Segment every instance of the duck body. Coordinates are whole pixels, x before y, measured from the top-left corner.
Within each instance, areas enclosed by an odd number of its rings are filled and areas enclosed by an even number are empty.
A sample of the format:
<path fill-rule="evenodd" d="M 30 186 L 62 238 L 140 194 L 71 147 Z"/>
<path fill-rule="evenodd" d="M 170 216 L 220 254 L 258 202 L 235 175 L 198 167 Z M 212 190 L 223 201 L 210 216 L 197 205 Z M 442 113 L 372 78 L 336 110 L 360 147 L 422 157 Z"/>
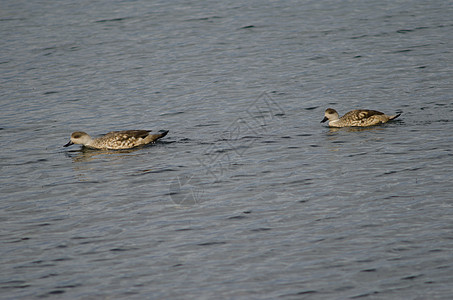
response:
<path fill-rule="evenodd" d="M 81 131 L 72 132 L 70 140 L 64 147 L 67 147 L 74 144 L 80 144 L 86 147 L 96 149 L 107 149 L 116 150 L 129 149 L 151 143 L 167 135 L 168 131 L 163 131 L 163 130 L 156 134 L 150 134 L 151 130 L 127 130 L 123 131 L 113 131 L 108 133 L 103 136 L 94 139 L 86 133 Z"/>
<path fill-rule="evenodd" d="M 381 112 L 374 110 L 362 110 L 364 109 L 353 110 L 347 113 L 340 118 L 338 112 L 332 108 L 328 108 L 325 112 L 325 117 L 321 122 L 329 121 L 329 127 L 364 127 L 377 125 L 385 123 L 391 120 L 395 119 L 402 114 L 392 115 L 387 115 Z"/>

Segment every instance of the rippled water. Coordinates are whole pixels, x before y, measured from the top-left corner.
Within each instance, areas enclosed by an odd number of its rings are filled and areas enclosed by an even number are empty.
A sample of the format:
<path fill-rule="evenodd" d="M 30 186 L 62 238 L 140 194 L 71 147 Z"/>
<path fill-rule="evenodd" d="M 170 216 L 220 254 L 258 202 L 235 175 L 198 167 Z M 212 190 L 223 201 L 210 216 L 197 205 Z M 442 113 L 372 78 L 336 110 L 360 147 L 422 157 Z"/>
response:
<path fill-rule="evenodd" d="M 337 299 L 358 298 L 381 299 L 450 299 L 453 279 L 453 188 L 452 123 L 453 107 L 452 4 L 448 1 L 283 1 L 234 1 L 136 1 L 2 1 L 0 13 L 0 83 L 1 251 L 0 295 L 1 299 L 41 297 L 75 298 L 198 299 L 228 298 Z M 92 151 L 75 146 L 63 149 L 72 131 L 83 130 L 94 135 L 122 129 L 169 129 L 170 133 L 156 144 L 128 151 Z M 353 108 L 377 109 L 390 114 L 402 112 L 400 119 L 376 128 L 332 130 L 319 123 L 327 106 L 344 113 Z"/>

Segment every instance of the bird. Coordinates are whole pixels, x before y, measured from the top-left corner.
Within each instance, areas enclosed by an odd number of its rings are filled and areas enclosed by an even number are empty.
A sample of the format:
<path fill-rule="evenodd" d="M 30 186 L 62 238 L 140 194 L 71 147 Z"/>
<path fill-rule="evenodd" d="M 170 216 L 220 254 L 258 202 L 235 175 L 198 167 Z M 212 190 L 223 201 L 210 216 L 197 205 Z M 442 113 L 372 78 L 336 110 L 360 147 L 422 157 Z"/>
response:
<path fill-rule="evenodd" d="M 76 144 L 81 144 L 86 147 L 94 149 L 104 149 L 115 150 L 130 149 L 139 146 L 148 144 L 157 140 L 167 135 L 168 130 L 162 130 L 155 134 L 150 134 L 151 130 L 126 130 L 122 131 L 112 131 L 98 138 L 93 139 L 92 137 L 85 132 L 81 131 L 72 132 L 69 142 L 62 147 L 67 147 Z"/>
<path fill-rule="evenodd" d="M 335 109 L 329 108 L 325 112 L 325 116 L 321 123 L 328 121 L 329 127 L 364 127 L 376 125 L 385 123 L 391 120 L 395 119 L 402 114 L 391 115 L 387 115 L 381 112 L 374 110 L 367 110 L 361 109 L 353 110 L 347 113 L 340 118 L 338 113 Z"/>

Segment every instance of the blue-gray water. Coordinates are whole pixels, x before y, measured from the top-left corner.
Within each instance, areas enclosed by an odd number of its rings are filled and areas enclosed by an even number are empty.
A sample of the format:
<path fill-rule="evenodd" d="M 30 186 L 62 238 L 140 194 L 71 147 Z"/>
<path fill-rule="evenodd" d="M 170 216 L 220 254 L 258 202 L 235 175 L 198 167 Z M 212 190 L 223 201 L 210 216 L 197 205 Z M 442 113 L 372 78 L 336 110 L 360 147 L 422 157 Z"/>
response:
<path fill-rule="evenodd" d="M 0 140 L 1 194 L 0 297 L 4 299 L 43 297 L 70 299 L 404 299 L 449 299 L 453 293 L 453 122 L 452 1 L 120 1 L 26 1 L 8 0 L 0 2 Z M 94 135 L 122 129 L 169 129 L 169 135 L 154 145 L 129 151 L 81 151 L 79 146 L 63 148 L 72 131 L 82 130 Z M 377 109 L 390 114 L 402 112 L 401 118 L 389 124 L 363 130 L 332 130 L 319 123 L 327 106 L 344 113 L 353 108 Z"/>

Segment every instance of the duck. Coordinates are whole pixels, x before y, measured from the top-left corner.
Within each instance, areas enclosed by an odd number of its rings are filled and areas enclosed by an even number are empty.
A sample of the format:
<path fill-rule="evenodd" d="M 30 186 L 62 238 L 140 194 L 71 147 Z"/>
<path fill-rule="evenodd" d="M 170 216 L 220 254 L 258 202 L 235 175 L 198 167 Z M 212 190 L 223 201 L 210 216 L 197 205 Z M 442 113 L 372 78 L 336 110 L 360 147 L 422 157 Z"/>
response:
<path fill-rule="evenodd" d="M 150 134 L 151 130 L 126 130 L 122 131 L 112 131 L 98 138 L 93 139 L 90 135 L 82 131 L 77 131 L 72 133 L 69 142 L 62 147 L 67 147 L 76 144 L 80 144 L 86 147 L 94 149 L 117 150 L 129 149 L 151 143 L 167 135 L 168 130 L 162 130 L 155 134 Z"/>
<path fill-rule="evenodd" d="M 391 115 L 387 115 L 379 111 L 374 110 L 358 109 L 350 111 L 344 115 L 340 118 L 338 113 L 335 109 L 327 108 L 325 112 L 325 116 L 321 123 L 328 121 L 329 127 L 363 127 L 372 126 L 385 123 L 391 120 L 398 118 L 402 114 Z"/>

